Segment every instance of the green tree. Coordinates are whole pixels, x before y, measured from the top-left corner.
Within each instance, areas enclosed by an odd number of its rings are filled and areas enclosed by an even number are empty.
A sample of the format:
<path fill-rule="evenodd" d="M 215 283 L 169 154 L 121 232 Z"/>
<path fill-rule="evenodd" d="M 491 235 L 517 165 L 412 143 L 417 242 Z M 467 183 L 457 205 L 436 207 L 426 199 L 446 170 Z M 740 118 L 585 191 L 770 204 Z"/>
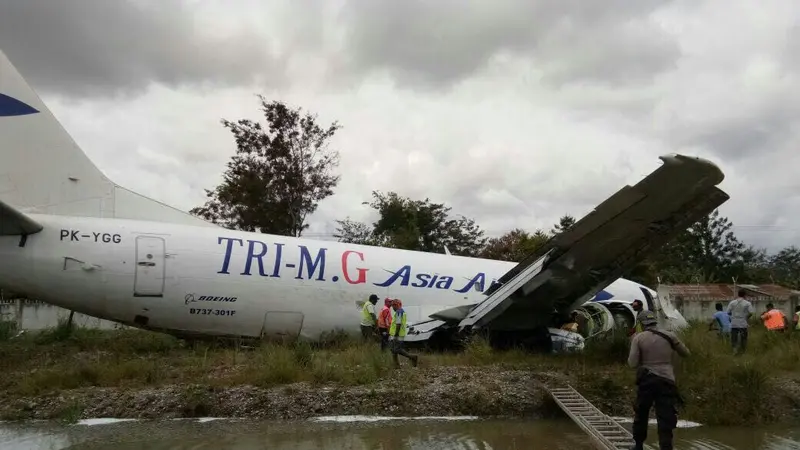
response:
<path fill-rule="evenodd" d="M 316 116 L 289 107 L 280 101 L 268 102 L 263 96 L 259 96 L 262 111 L 267 123 L 266 129 L 259 123 L 244 119 L 233 122 L 223 119 L 221 123 L 233 133 L 237 148 L 236 153 L 228 164 L 221 184 L 213 190 L 205 190 L 208 199 L 203 206 L 192 209 L 191 213 L 227 228 L 299 237 L 307 227 L 306 218 L 316 210 L 319 202 L 332 194 L 341 177 L 332 173 L 338 165 L 339 153 L 328 148 L 328 142 L 341 127 L 335 122 L 326 128 L 319 127 Z"/>
<path fill-rule="evenodd" d="M 532 234 L 528 232 L 517 228 L 506 233 L 499 237 L 489 239 L 486 245 L 482 250 L 479 256 L 483 258 L 498 260 L 517 262 L 521 261 L 540 248 L 550 239 L 550 235 L 541 230 L 537 230 Z"/>
<path fill-rule="evenodd" d="M 740 257 L 734 264 L 732 268 L 732 275 L 736 277 L 738 283 L 747 283 L 751 284 L 770 283 L 772 276 L 771 258 L 767 253 L 765 249 L 758 249 L 752 246 L 748 246 L 741 251 Z"/>
<path fill-rule="evenodd" d="M 340 242 L 350 242 L 429 252 L 443 252 L 446 247 L 453 255 L 476 256 L 487 242 L 484 233 L 473 220 L 462 216 L 450 216 L 451 208 L 441 203 L 432 203 L 429 199 L 415 200 L 401 196 L 394 192 L 383 193 L 374 190 L 372 201 L 368 204 L 379 213 L 379 219 L 370 226 L 347 219 L 336 221 L 339 225 L 335 235 Z"/>
<path fill-rule="evenodd" d="M 376 246 L 391 247 L 391 243 L 383 235 L 374 235 L 374 227 L 362 222 L 355 221 L 349 218 L 336 221 L 339 225 L 334 236 L 339 242 Z"/>
<path fill-rule="evenodd" d="M 571 228 L 576 224 L 576 220 L 573 216 L 569 215 L 565 215 L 560 218 L 558 223 L 557 223 L 550 232 L 554 235 L 561 233 Z"/>
<path fill-rule="evenodd" d="M 771 257 L 769 263 L 773 279 L 777 283 L 796 289 L 800 289 L 800 250 L 795 246 L 791 246 L 783 249 Z"/>
<path fill-rule="evenodd" d="M 699 283 L 730 282 L 732 277 L 742 272 L 742 260 L 745 248 L 732 231 L 732 223 L 725 217 L 720 215 L 718 210 L 714 210 L 711 214 L 698 221 L 672 239 L 648 260 L 657 276 L 664 282 L 673 283 Z"/>

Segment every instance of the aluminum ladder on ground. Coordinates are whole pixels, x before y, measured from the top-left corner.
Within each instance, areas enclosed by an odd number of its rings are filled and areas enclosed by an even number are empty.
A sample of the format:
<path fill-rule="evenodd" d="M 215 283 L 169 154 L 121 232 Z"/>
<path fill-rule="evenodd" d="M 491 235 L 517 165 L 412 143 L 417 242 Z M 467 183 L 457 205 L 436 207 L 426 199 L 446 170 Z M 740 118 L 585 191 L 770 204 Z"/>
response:
<path fill-rule="evenodd" d="M 577 391 L 569 385 L 560 388 L 546 387 L 549 393 L 561 409 L 582 429 L 590 436 L 595 447 L 600 450 L 629 450 L 634 443 L 632 435 L 628 430 L 594 406 Z M 652 450 L 652 447 L 644 446 L 648 450 Z"/>

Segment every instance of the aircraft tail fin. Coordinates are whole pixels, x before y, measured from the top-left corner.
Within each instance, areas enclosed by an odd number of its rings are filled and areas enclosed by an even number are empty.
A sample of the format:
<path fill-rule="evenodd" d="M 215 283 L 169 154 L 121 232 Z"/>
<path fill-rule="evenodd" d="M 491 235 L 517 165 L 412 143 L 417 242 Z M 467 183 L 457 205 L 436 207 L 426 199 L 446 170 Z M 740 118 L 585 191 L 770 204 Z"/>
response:
<path fill-rule="evenodd" d="M 211 226 L 215 225 L 177 209 L 143 196 L 119 186 L 105 176 L 93 163 L 74 141 L 1 50 L 0 53 L 0 201 L 26 212 L 44 214 L 107 218 L 118 218 Z"/>
<path fill-rule="evenodd" d="M 0 201 L 0 236 L 28 235 L 37 233 L 43 229 L 43 226 L 30 218 L 21 212 Z"/>

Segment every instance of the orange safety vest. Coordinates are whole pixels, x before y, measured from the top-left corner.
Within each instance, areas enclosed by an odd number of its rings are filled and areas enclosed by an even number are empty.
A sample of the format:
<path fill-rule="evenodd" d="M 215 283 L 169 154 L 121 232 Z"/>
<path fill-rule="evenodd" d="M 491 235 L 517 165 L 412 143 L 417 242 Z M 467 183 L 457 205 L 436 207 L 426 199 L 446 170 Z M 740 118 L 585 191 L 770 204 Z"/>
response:
<path fill-rule="evenodd" d="M 391 307 L 385 306 L 380 312 L 378 319 L 378 328 L 389 328 L 391 324 Z"/>
<path fill-rule="evenodd" d="M 772 309 L 772 310 L 765 312 L 762 316 L 765 325 L 768 330 L 776 330 L 783 329 L 785 324 L 782 312 L 776 309 Z"/>

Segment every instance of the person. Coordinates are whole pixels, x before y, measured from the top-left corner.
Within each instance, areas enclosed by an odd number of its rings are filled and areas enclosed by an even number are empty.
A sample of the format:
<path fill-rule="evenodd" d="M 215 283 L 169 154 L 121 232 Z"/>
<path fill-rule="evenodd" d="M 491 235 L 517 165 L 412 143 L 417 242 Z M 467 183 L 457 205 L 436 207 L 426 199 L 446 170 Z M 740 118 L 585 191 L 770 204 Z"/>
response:
<path fill-rule="evenodd" d="M 579 326 L 577 320 L 578 315 L 577 311 L 573 311 L 570 316 L 570 319 L 561 326 L 561 330 L 577 333 L 579 329 Z"/>
<path fill-rule="evenodd" d="M 755 311 L 753 306 L 746 298 L 747 294 L 744 289 L 739 289 L 738 293 L 738 297 L 730 302 L 727 307 L 727 312 L 731 319 L 731 342 L 735 354 L 741 354 L 746 350 L 748 335 L 749 320 Z"/>
<path fill-rule="evenodd" d="M 799 305 L 795 307 L 795 311 L 793 317 L 794 330 L 796 331 L 800 331 L 800 305 Z"/>
<path fill-rule="evenodd" d="M 634 420 L 632 431 L 635 444 L 630 450 L 642 450 L 647 434 L 649 414 L 651 407 L 655 406 L 660 450 L 673 450 L 673 431 L 677 424 L 677 407 L 682 401 L 678 391 L 672 364 L 672 355 L 675 350 L 681 357 L 688 357 L 690 352 L 683 342 L 672 332 L 658 329 L 656 316 L 652 311 L 646 311 L 641 314 L 640 319 L 644 329 L 633 337 L 628 358 L 628 365 L 637 369 L 636 378 L 637 392 L 634 407 Z"/>
<path fill-rule="evenodd" d="M 766 306 L 767 310 L 761 314 L 761 319 L 768 330 L 775 332 L 779 331 L 782 332 L 788 328 L 788 322 L 782 311 L 775 309 L 773 303 L 768 303 Z"/>
<path fill-rule="evenodd" d="M 643 331 L 643 327 L 640 320 L 640 317 L 643 312 L 643 302 L 637 299 L 632 302 L 631 306 L 636 315 L 634 326 L 629 332 L 628 335 L 633 335 L 642 331 Z"/>
<path fill-rule="evenodd" d="M 393 313 L 389 330 L 389 337 L 392 348 L 392 356 L 395 368 L 399 368 L 400 366 L 398 355 L 401 355 L 411 360 L 413 366 L 416 367 L 418 362 L 418 356 L 409 354 L 403 347 L 404 339 L 407 333 L 407 317 L 406 313 L 402 307 L 402 302 L 398 299 L 392 299 L 392 305 Z"/>
<path fill-rule="evenodd" d="M 388 346 L 389 329 L 392 319 L 391 299 L 387 297 L 384 301 L 384 306 L 378 316 L 378 329 L 381 339 L 381 351 L 385 351 Z"/>
<path fill-rule="evenodd" d="M 378 301 L 378 297 L 376 294 L 372 294 L 362 307 L 361 314 L 361 329 L 363 340 L 368 340 L 373 336 L 375 328 L 376 322 L 375 305 Z"/>
<path fill-rule="evenodd" d="M 709 330 L 716 328 L 718 331 L 719 337 L 727 341 L 730 339 L 731 325 L 731 320 L 729 315 L 723 311 L 723 305 L 720 301 L 715 304 L 716 312 L 713 314 L 712 319 L 709 325 Z"/>

